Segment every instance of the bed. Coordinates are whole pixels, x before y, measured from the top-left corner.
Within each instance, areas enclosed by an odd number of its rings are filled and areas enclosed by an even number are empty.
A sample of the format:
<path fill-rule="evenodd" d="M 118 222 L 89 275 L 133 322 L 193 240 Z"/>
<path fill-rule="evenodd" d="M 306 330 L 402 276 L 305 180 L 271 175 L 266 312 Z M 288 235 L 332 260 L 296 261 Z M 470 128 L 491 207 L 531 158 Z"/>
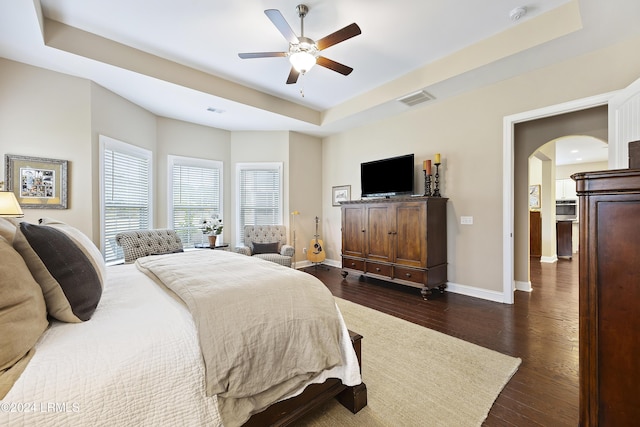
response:
<path fill-rule="evenodd" d="M 266 261 L 229 252 L 199 250 L 140 258 L 134 264 L 100 267 L 96 251 L 76 229 L 54 221 L 45 221 L 39 225 L 20 225 L 12 244 L 37 282 L 43 280 L 28 253 L 39 240 L 33 236 L 44 232 L 40 239 L 51 243 L 52 235 L 66 237 L 55 244 L 55 251 L 72 258 L 73 251 L 61 248 L 63 243 L 82 247 L 104 281 L 100 284 L 99 301 L 84 303 L 92 314 L 58 309 L 59 317 L 70 316 L 71 320 L 62 321 L 48 318 L 48 326 L 39 336 L 22 371 L 0 402 L 0 425 L 56 426 L 181 425 L 194 426 L 285 425 L 326 399 L 337 395 L 355 412 L 366 404 L 366 389 L 361 381 L 358 357 L 354 348 L 354 334 L 350 334 L 328 290 L 313 276 Z M 255 334 L 268 336 L 270 318 L 275 316 L 286 328 L 278 334 L 290 345 L 317 337 L 306 349 L 279 350 L 288 360 L 300 351 L 305 357 L 287 368 L 286 381 L 271 372 L 281 371 L 281 363 L 274 363 L 273 349 L 266 351 L 253 342 Z M 323 331 L 306 308 L 302 326 L 297 324 L 298 306 L 308 304 L 324 306 L 320 315 L 327 317 L 332 329 Z M 2 255 L 0 274 L 14 274 L 19 260 L 10 251 L 6 234 L 0 240 Z M 206 307 L 196 294 L 207 291 L 210 283 L 216 284 L 215 296 L 204 296 L 216 305 L 197 315 L 190 310 Z M 251 315 L 261 304 L 273 315 Z M 48 308 L 52 289 L 41 288 Z M 233 310 L 249 321 L 229 320 Z M 256 379 L 273 377 L 277 384 L 266 385 Z M 255 382 L 262 392 L 251 395 L 253 391 L 247 384 Z M 312 349 L 324 354 L 319 357 L 308 353 Z M 281 338 L 267 338 L 267 346 Z M 223 374 L 215 370 L 221 365 L 225 366 Z M 246 322 L 255 326 L 247 332 Z M 223 356 L 214 350 L 223 347 Z M 329 299 L 333 308 L 326 309 Z M 237 357 L 241 352 L 249 357 Z"/>

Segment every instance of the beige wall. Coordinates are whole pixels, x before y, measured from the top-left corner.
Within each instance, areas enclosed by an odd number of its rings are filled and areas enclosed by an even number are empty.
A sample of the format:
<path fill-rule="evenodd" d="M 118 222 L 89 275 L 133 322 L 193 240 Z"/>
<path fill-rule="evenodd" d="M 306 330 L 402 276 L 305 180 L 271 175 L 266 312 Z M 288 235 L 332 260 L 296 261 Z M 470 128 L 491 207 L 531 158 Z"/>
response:
<path fill-rule="evenodd" d="M 325 232 L 325 246 L 335 253 L 340 252 L 340 211 L 330 206 L 331 187 L 335 185 L 352 185 L 352 198 L 360 198 L 359 165 L 361 161 L 414 152 L 417 162 L 432 157 L 435 152 L 442 152 L 442 195 L 448 198 L 448 275 L 452 286 L 466 286 L 497 295 L 502 293 L 502 201 L 502 183 L 503 117 L 623 88 L 640 76 L 640 57 L 628 53 L 640 48 L 640 38 L 635 38 L 624 43 L 525 74 L 454 98 L 416 108 L 404 114 L 326 138 L 323 147 L 323 194 L 324 216 L 330 225 Z M 514 203 L 524 206 L 524 229 L 526 233 L 528 169 L 527 164 L 532 149 L 523 157 L 524 163 L 516 162 L 515 167 L 522 195 Z M 460 225 L 461 215 L 474 217 L 474 225 Z M 515 254 L 528 261 L 528 245 L 525 239 L 524 251 Z M 520 142 L 516 140 L 515 153 L 519 156 Z M 528 280 L 528 270 L 525 266 L 523 280 Z M 423 191 L 420 184 L 415 192 Z"/>
<path fill-rule="evenodd" d="M 198 158 L 223 162 L 223 175 L 222 179 L 224 191 L 222 217 L 225 225 L 224 234 L 224 242 L 228 241 L 231 236 L 232 225 L 231 204 L 231 192 L 228 188 L 231 182 L 230 151 L 230 143 L 231 133 L 227 131 L 193 124 L 167 118 L 157 117 L 157 145 L 155 160 L 156 205 L 158 208 L 155 213 L 157 227 L 167 227 L 171 228 L 168 222 L 168 167 L 167 156 L 171 155 Z"/>
<path fill-rule="evenodd" d="M 292 178 L 290 181 L 289 216 L 294 209 L 301 213 L 295 218 L 296 240 L 296 262 L 305 261 L 307 256 L 303 253 L 303 248 L 308 248 L 315 233 L 315 217 L 319 216 L 319 239 L 323 239 L 322 232 L 323 221 L 322 216 L 322 141 L 318 138 L 292 132 L 290 136 L 290 159 L 289 173 Z"/>
<path fill-rule="evenodd" d="M 291 219 L 290 211 L 297 210 L 302 213 L 296 218 L 296 237 L 297 261 L 306 259 L 301 249 L 306 246 L 314 233 L 310 225 L 316 215 L 321 216 L 321 206 L 322 202 L 321 191 L 321 139 L 314 137 L 286 131 L 278 131 L 262 132 L 249 131 L 245 132 L 231 132 L 231 194 L 234 213 L 237 202 L 235 196 L 236 181 L 235 176 L 237 163 L 248 162 L 283 162 L 283 183 L 284 187 L 283 202 L 283 223 L 289 227 Z"/>
<path fill-rule="evenodd" d="M 156 149 L 156 129 L 155 116 L 149 112 L 96 84 L 91 83 L 91 104 L 86 107 L 91 113 L 91 139 L 90 144 L 91 150 L 84 162 L 91 165 L 92 172 L 91 176 L 92 216 L 88 218 L 92 223 L 92 239 L 100 248 L 100 193 L 99 180 L 100 176 L 99 157 L 99 136 L 102 135 L 152 151 Z M 158 211 L 154 206 L 154 213 Z M 52 75 L 56 73 L 48 73 Z"/>
<path fill-rule="evenodd" d="M 68 209 L 24 209 L 26 221 L 34 221 L 45 216 L 54 217 L 73 224 L 88 235 L 92 234 L 94 208 L 92 204 L 92 166 L 91 161 L 92 141 L 90 117 L 91 85 L 88 81 L 18 63 L 0 58 L 0 152 L 3 156 L 1 169 L 2 173 L 0 180 L 4 181 L 5 175 L 4 154 L 10 154 L 68 160 Z"/>
<path fill-rule="evenodd" d="M 581 172 L 588 172 L 593 171 L 604 170 L 608 169 L 608 164 L 607 160 L 602 162 L 597 162 L 585 163 L 568 165 L 556 166 L 556 179 L 565 179 L 570 178 L 573 174 Z"/>
<path fill-rule="evenodd" d="M 289 197 L 294 198 L 298 210 L 321 213 L 321 139 L 286 131 L 276 132 L 231 132 L 157 116 L 92 82 L 12 61 L 0 59 L 0 153 L 69 160 L 68 209 L 25 209 L 25 219 L 32 222 L 46 215 L 57 218 L 75 226 L 91 237 L 96 244 L 100 244 L 99 134 L 150 150 L 153 154 L 154 194 L 154 227 L 167 227 L 167 154 L 223 161 L 224 211 L 225 230 L 233 230 L 235 225 L 235 164 L 239 162 L 282 162 L 284 174 L 284 224 L 289 222 Z M 313 234 L 307 218 L 298 241 L 309 241 Z M 290 183 L 289 170 L 292 164 L 299 178 Z M 226 242 L 236 243 L 230 231 L 224 238 Z M 4 160 L 1 173 L 4 178 Z"/>
<path fill-rule="evenodd" d="M 250 161 L 283 161 L 285 186 L 284 221 L 288 225 L 290 210 L 296 209 L 314 218 L 318 197 L 322 197 L 322 235 L 328 257 L 338 264 L 340 251 L 340 209 L 331 205 L 331 187 L 338 185 L 351 185 L 352 199 L 360 196 L 359 163 L 410 152 L 416 155 L 416 193 L 423 192 L 420 162 L 442 153 L 441 192 L 448 199 L 448 225 L 449 279 L 453 288 L 466 286 L 493 295 L 502 293 L 502 124 L 505 116 L 624 88 L 640 75 L 640 57 L 628 54 L 640 48 L 640 37 L 624 43 L 538 70 L 453 98 L 414 108 L 403 114 L 326 138 L 321 142 L 289 132 L 224 132 L 162 119 L 85 80 L 0 59 L 0 148 L 1 152 L 70 159 L 70 208 L 62 211 L 27 212 L 27 220 L 43 216 L 55 216 L 76 226 L 97 240 L 97 137 L 99 133 L 153 150 L 158 174 L 164 166 L 156 159 L 172 150 L 182 134 L 219 148 L 211 148 L 211 158 L 228 158 L 226 192 L 233 195 L 236 162 Z M 524 163 L 516 162 L 516 184 L 522 186 L 522 200 L 516 198 L 515 203 L 526 208 L 527 158 L 533 151 L 529 150 Z M 181 146 L 182 155 L 201 156 L 201 143 Z M 300 169 L 316 173 L 319 166 L 322 186 L 307 174 L 300 178 Z M 163 206 L 156 206 L 156 221 L 159 226 L 166 218 Z M 304 242 L 310 239 L 308 224 L 303 224 L 299 238 Z M 462 215 L 474 217 L 474 225 L 459 225 Z M 225 210 L 234 211 L 235 199 L 225 197 Z M 308 167 L 310 159 L 318 156 L 318 144 L 322 145 L 320 162 Z M 520 144 L 516 140 L 515 155 L 520 158 Z M 167 190 L 158 185 L 156 195 Z"/>

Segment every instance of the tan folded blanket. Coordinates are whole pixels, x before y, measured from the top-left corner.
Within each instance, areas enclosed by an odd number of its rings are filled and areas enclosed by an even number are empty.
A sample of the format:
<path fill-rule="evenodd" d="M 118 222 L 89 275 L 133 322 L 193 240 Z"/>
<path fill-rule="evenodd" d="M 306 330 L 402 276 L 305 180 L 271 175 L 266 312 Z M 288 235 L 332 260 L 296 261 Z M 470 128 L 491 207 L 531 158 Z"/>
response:
<path fill-rule="evenodd" d="M 135 264 L 141 271 L 168 287 L 182 299 L 193 315 L 198 332 L 206 370 L 206 388 L 209 395 L 217 395 L 220 414 L 225 426 L 241 425 L 252 414 L 260 411 L 297 389 L 320 372 L 341 363 L 340 341 L 340 322 L 333 297 L 327 288 L 315 277 L 274 263 L 225 251 L 202 251 L 139 258 Z"/>

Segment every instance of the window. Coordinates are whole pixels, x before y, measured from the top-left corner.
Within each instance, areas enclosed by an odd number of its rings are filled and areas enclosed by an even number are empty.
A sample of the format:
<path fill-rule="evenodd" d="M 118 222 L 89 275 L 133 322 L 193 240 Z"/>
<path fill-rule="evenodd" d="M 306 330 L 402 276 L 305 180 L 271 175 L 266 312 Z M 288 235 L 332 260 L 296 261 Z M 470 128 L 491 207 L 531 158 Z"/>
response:
<path fill-rule="evenodd" d="M 237 241 L 243 244 L 243 231 L 245 225 L 275 225 L 282 224 L 282 163 L 239 163 L 237 167 L 238 220 Z"/>
<path fill-rule="evenodd" d="M 222 218 L 222 162 L 174 156 L 169 156 L 168 162 L 169 166 L 169 223 L 181 238 L 185 247 L 192 247 L 197 243 L 202 243 L 204 236 L 201 230 L 203 220 L 210 218 Z"/>
<path fill-rule="evenodd" d="M 115 235 L 121 232 L 139 229 L 149 229 L 152 225 L 152 155 L 150 151 L 101 135 L 99 139 L 100 144 L 101 212 L 101 236 L 102 252 L 106 262 L 115 262 L 124 259 L 122 249 L 115 243 Z"/>

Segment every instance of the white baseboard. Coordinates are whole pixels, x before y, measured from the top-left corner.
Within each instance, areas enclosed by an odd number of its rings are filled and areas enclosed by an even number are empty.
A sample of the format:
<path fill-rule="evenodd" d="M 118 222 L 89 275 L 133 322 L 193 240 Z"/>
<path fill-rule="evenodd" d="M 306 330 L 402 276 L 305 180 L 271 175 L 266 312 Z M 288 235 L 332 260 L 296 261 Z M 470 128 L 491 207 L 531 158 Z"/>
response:
<path fill-rule="evenodd" d="M 454 293 L 491 301 L 495 302 L 504 303 L 504 294 L 500 291 L 493 291 L 455 283 L 447 282 L 446 291 Z M 338 268 L 342 268 L 341 261 L 326 259 L 323 264 Z M 310 266 L 313 264 L 306 261 L 302 261 L 295 264 L 297 268 L 305 268 L 301 265 Z M 517 287 L 515 288 L 519 290 L 524 290 Z M 528 286 L 531 290 L 530 282 Z M 438 292 L 437 289 L 433 292 Z"/>
<path fill-rule="evenodd" d="M 554 256 L 543 256 L 540 258 L 540 262 L 543 263 L 554 263 L 558 261 L 558 259 L 557 255 L 552 255 Z"/>
<path fill-rule="evenodd" d="M 495 302 L 504 303 L 504 297 L 502 292 L 483 289 L 470 286 L 457 284 L 450 282 L 447 283 L 446 291 L 459 294 L 473 297 L 487 300 Z"/>
<path fill-rule="evenodd" d="M 312 267 L 314 264 L 311 262 L 307 260 L 302 260 L 304 261 L 297 261 L 295 264 L 295 268 L 298 269 L 303 269 L 308 267 Z M 321 264 L 338 268 L 341 268 L 342 266 L 340 261 L 331 260 L 329 259 L 325 259 Z"/>
<path fill-rule="evenodd" d="M 515 281 L 515 289 L 521 291 L 528 292 L 532 292 L 533 288 L 532 290 L 531 282 L 530 281 L 526 282 L 519 281 Z"/>

